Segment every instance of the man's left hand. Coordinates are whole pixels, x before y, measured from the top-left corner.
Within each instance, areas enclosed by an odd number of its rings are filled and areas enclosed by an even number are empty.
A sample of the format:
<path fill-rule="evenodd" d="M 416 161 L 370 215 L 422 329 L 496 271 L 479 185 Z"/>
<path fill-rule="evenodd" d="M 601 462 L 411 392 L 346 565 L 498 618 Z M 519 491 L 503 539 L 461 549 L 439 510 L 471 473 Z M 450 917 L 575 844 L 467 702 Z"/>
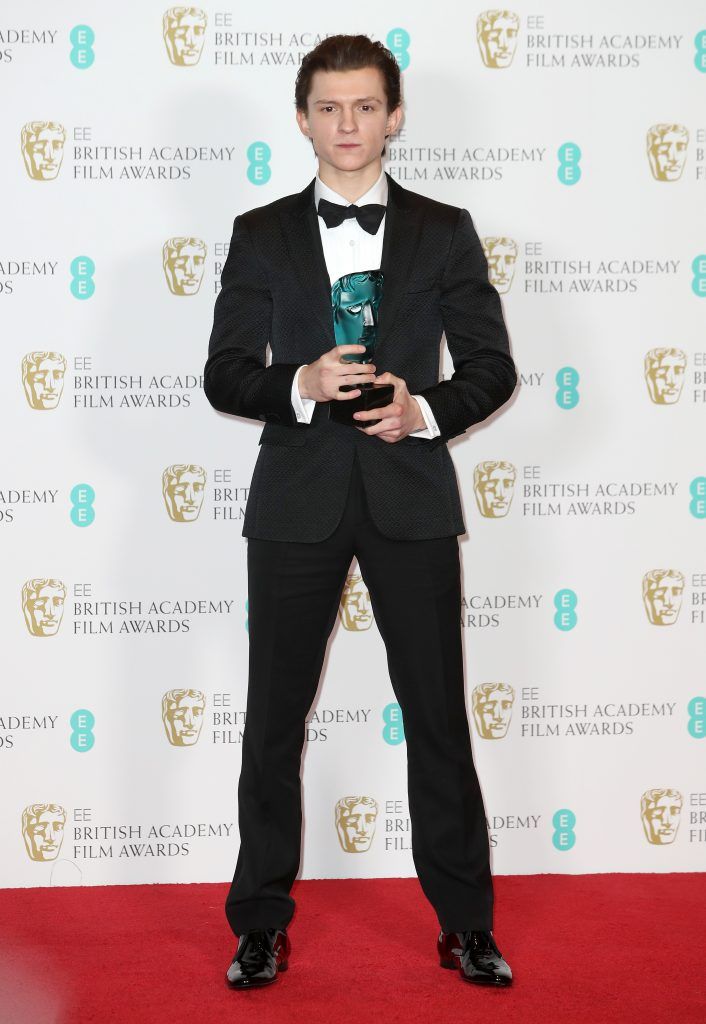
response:
<path fill-rule="evenodd" d="M 394 397 L 390 404 L 373 409 L 360 411 L 354 414 L 355 425 L 363 432 L 377 435 L 381 440 L 393 443 L 403 438 L 413 431 L 425 428 L 426 424 L 420 407 L 416 400 L 409 394 L 405 380 L 396 376 L 388 371 L 374 378 L 375 383 L 394 384 Z M 380 422 L 370 426 L 365 426 L 365 420 L 379 420 Z"/>

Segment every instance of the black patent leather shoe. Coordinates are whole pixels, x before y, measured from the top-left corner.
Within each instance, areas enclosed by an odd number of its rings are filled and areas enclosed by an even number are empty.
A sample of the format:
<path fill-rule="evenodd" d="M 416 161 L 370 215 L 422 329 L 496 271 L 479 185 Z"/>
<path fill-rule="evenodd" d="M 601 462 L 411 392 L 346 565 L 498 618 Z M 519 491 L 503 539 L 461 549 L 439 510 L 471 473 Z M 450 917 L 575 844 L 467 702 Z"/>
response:
<path fill-rule="evenodd" d="M 498 987 L 511 985 L 512 981 L 512 971 L 500 952 L 490 931 L 471 930 L 462 932 L 440 933 L 437 942 L 437 947 L 441 967 L 458 968 L 463 979 L 470 982 Z"/>
<path fill-rule="evenodd" d="M 241 989 L 259 987 L 270 984 L 276 980 L 278 972 L 287 970 L 291 945 L 285 929 L 274 928 L 247 931 L 240 935 L 237 949 L 232 962 L 226 974 L 226 980 L 230 987 Z"/>

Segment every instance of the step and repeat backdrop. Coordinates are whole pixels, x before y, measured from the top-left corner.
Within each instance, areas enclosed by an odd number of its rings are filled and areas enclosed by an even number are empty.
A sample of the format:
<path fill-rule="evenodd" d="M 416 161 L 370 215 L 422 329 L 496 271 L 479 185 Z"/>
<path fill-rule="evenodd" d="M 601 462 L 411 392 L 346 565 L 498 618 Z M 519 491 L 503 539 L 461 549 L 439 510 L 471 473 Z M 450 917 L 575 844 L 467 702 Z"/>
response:
<path fill-rule="evenodd" d="M 202 371 L 234 215 L 302 189 L 316 173 L 315 157 L 294 120 L 293 82 L 302 56 L 327 34 L 362 31 L 386 43 L 402 68 L 406 116 L 383 164 L 408 189 L 469 209 L 487 255 L 489 278 L 500 293 L 521 382 L 507 407 L 450 444 L 462 494 L 467 532 L 460 538 L 468 713 L 496 873 L 702 870 L 706 852 L 706 151 L 706 15 L 698 3 L 540 1 L 497 10 L 450 0 L 439 5 L 363 3 L 331 13 L 315 2 L 185 7 L 127 0 L 115 7 L 69 3 L 6 4 L 0 24 L 2 235 L 0 242 L 0 406 L 3 424 L 0 500 L 2 679 L 0 683 L 0 885 L 230 881 L 238 851 L 237 794 L 247 690 L 248 620 L 244 514 L 262 423 L 215 413 L 204 397 Z M 306 722 L 302 877 L 413 876 L 404 729 L 363 577 L 353 560 L 317 696 Z M 454 368 L 442 341 L 440 377 Z"/>

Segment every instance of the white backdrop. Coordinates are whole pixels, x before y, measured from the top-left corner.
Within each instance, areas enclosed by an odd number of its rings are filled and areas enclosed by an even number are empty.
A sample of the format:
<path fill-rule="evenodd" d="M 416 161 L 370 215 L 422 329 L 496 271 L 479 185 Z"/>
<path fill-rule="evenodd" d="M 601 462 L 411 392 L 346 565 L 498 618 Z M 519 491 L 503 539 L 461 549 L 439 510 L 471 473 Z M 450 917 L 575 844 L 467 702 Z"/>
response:
<path fill-rule="evenodd" d="M 90 11 L 71 3 L 7 4 L 0 32 L 2 215 L 0 258 L 2 461 L 0 476 L 1 610 L 4 670 L 0 690 L 0 885 L 230 881 L 238 848 L 236 792 L 247 685 L 246 544 L 242 520 L 262 423 L 217 414 L 203 397 L 202 378 L 215 296 L 235 214 L 304 188 L 315 173 L 315 157 L 294 123 L 293 82 L 302 55 L 328 33 L 363 31 L 392 47 L 403 71 L 406 118 L 384 164 L 392 176 L 413 190 L 469 209 L 488 254 L 491 279 L 500 291 L 522 385 L 502 412 L 451 443 L 465 510 L 463 621 L 469 715 L 497 873 L 701 870 L 706 846 L 706 687 L 702 672 L 706 616 L 706 457 L 703 444 L 706 401 L 706 120 L 706 18 L 697 2 L 543 3 L 492 12 L 460 3 L 355 6 L 356 16 L 325 17 L 317 3 L 177 8 L 163 33 L 164 4 L 129 0 Z M 308 727 L 304 756 L 303 877 L 413 876 L 406 790 L 406 748 L 381 642 L 354 561 L 350 600 L 341 609 Z M 373 799 L 367 840 L 355 856 L 334 827 L 339 798 Z M 444 349 L 443 376 L 454 372 Z"/>

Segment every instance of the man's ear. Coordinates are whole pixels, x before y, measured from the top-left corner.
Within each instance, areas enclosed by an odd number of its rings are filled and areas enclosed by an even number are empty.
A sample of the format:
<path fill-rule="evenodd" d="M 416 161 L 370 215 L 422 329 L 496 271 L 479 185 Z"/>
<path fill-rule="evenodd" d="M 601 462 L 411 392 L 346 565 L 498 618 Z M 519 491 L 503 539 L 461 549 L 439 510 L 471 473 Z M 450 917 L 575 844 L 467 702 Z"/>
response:
<path fill-rule="evenodd" d="M 307 116 L 306 112 L 298 109 L 296 111 L 296 119 L 302 134 L 310 138 L 310 133 Z"/>
<path fill-rule="evenodd" d="M 386 126 L 386 131 L 388 135 L 392 135 L 396 132 L 401 120 L 403 112 L 401 104 L 389 113 Z"/>

